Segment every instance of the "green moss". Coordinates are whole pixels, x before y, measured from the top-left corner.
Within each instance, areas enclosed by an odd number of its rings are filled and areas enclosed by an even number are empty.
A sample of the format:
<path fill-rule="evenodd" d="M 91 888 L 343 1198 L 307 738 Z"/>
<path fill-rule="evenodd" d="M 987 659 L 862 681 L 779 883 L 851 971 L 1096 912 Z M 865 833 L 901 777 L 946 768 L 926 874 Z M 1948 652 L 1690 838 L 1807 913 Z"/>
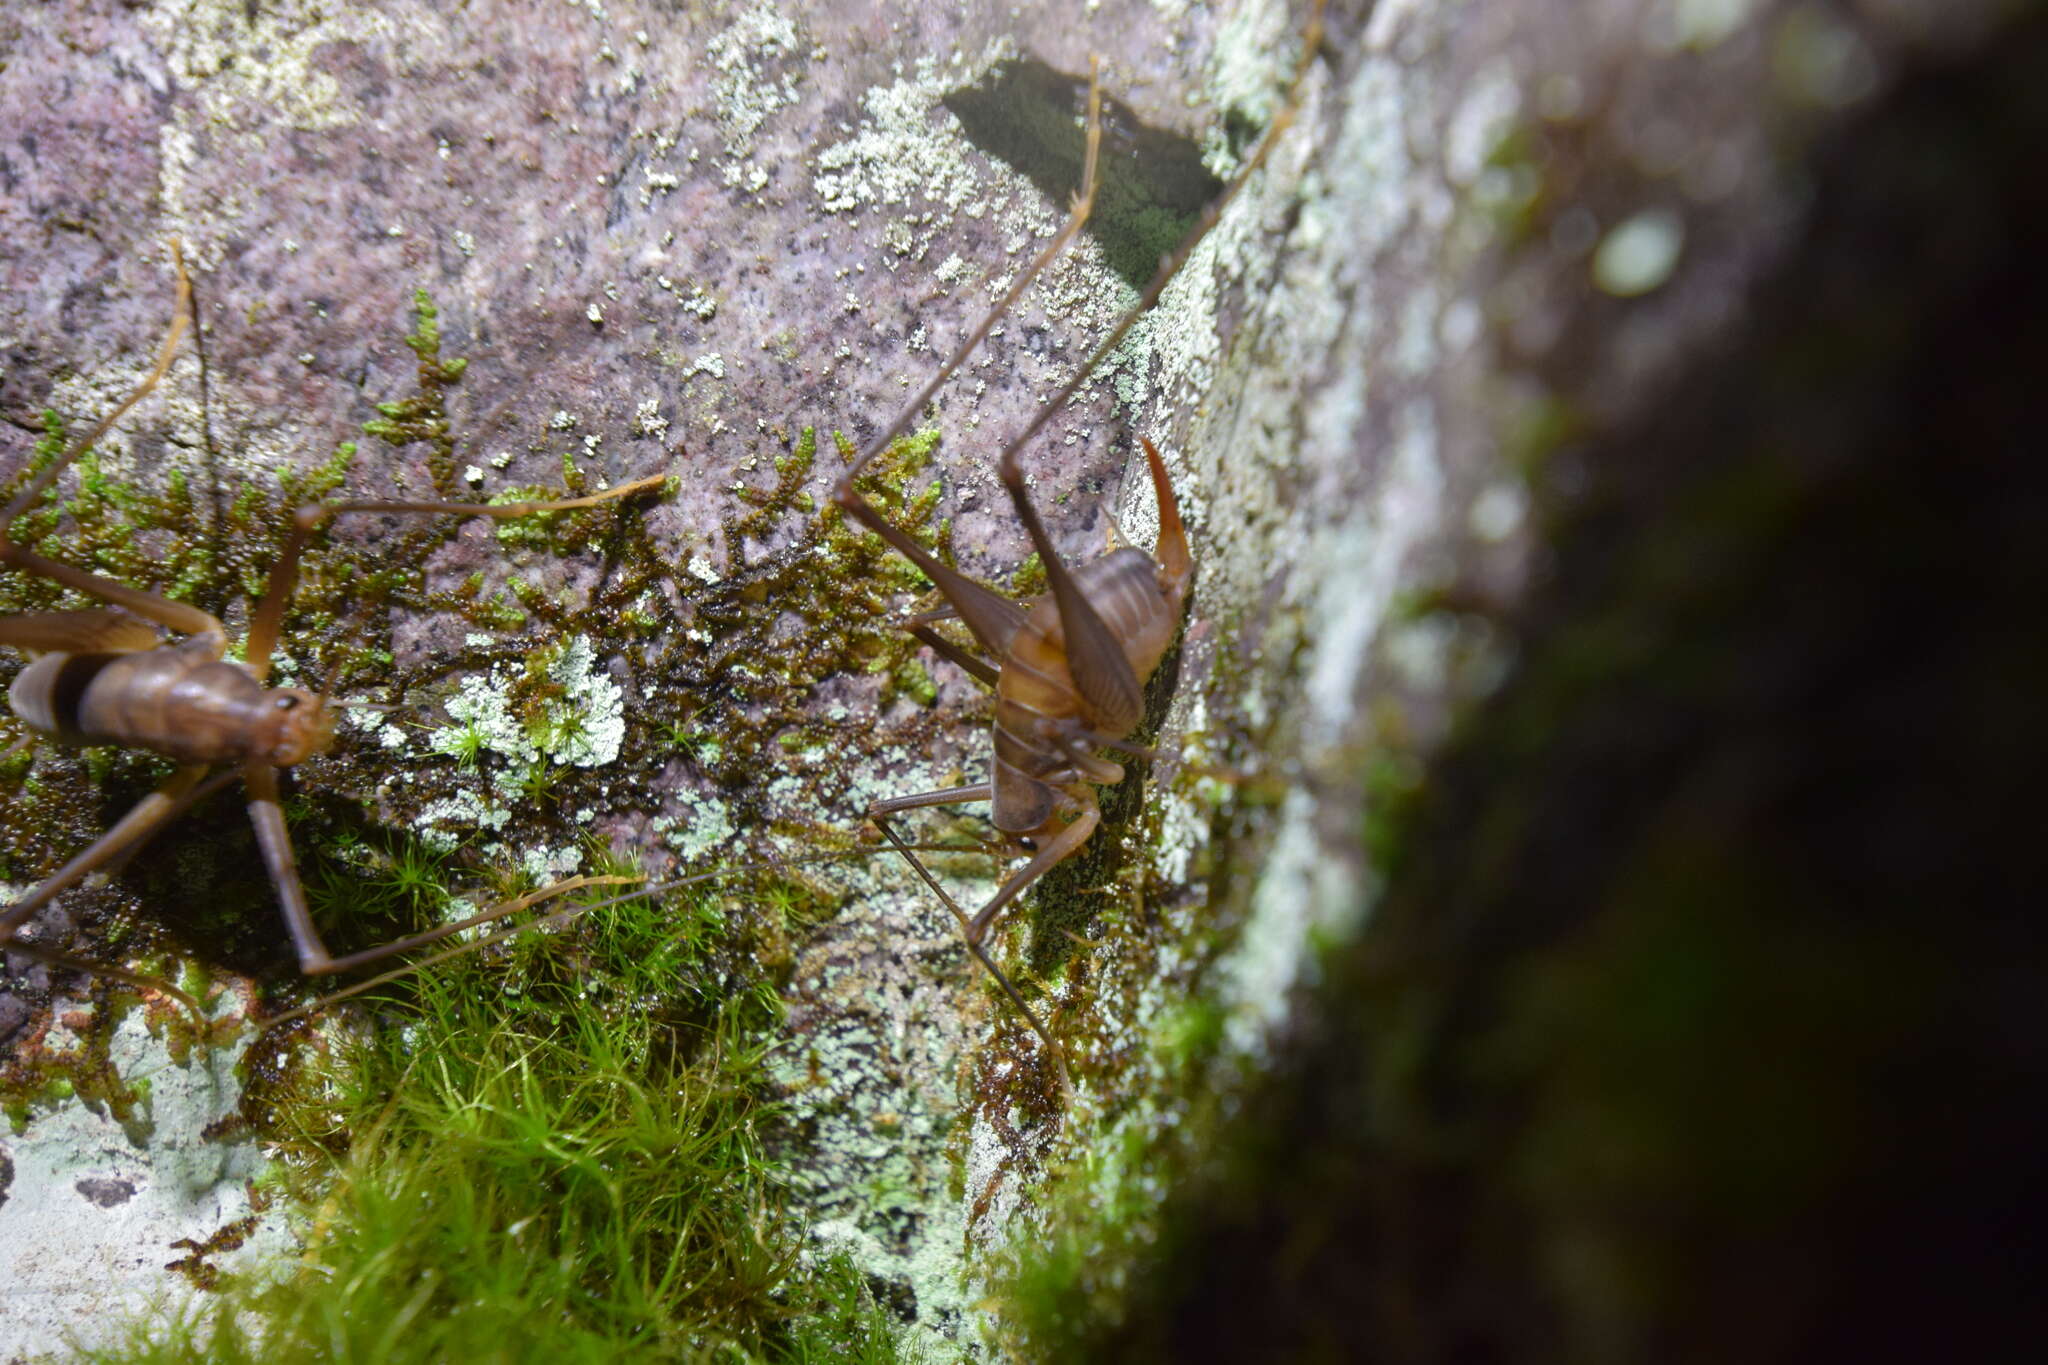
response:
<path fill-rule="evenodd" d="M 83 452 L 56 495 L 25 511 L 9 528 L 14 541 L 46 557 L 153 590 L 230 620 L 265 588 L 299 507 L 331 496 L 358 467 L 358 447 L 346 443 L 314 466 L 247 482 L 226 505 L 198 494 L 182 469 L 128 483 L 110 476 L 92 451 Z M 240 803 L 223 799 L 198 806 L 106 887 L 67 892 L 66 905 L 81 922 L 80 940 L 65 946 L 90 958 L 155 958 L 175 974 L 181 960 L 232 963 L 239 970 L 282 961 L 273 890 L 245 870 L 259 863 Z M 317 541 L 301 560 L 297 594 L 284 615 L 279 681 L 325 681 L 342 694 L 389 694 L 432 703 L 435 681 L 470 658 L 422 657 L 411 671 L 396 671 L 387 637 L 364 638 L 397 611 L 457 610 L 474 624 L 506 628 L 528 619 L 497 597 L 428 591 L 419 568 L 460 523 L 454 518 L 422 518 L 408 525 L 397 543 L 372 544 L 345 532 Z M 131 805 L 170 775 L 170 763 L 146 752 L 111 748 L 65 751 L 39 745 L 9 754 L 0 767 L 0 877 L 32 885 L 106 831 L 107 812 Z M 298 767 L 289 812 L 302 866 L 320 876 L 323 846 L 344 847 L 368 828 L 357 796 L 375 791 L 390 773 L 390 754 L 344 725 L 336 750 Z M 394 441 L 428 440 L 431 463 L 452 461 L 454 448 L 443 414 L 443 391 L 461 377 L 462 364 L 443 360 L 432 303 L 421 295 L 410 345 L 420 357 L 420 394 L 393 405 L 378 430 Z M 40 576 L 0 573 L 0 613 L 75 608 L 88 602 Z M 50 412 L 28 467 L 0 492 L 1 502 L 67 448 L 66 423 Z M 561 516 L 551 528 L 567 544 L 599 540 L 619 509 Z M 422 803 L 445 795 L 463 776 L 459 757 L 406 786 Z M 180 1049 L 199 1041 L 197 1025 L 173 1021 L 166 1039 Z M 0 749 L 28 736 L 16 718 L 0 712 Z M 26 1073 L 0 1083 L 0 1093 L 39 1093 L 40 1080 Z M 11 651 L 0 651 L 0 688 L 21 664 Z"/>
<path fill-rule="evenodd" d="M 419 392 L 411 397 L 376 404 L 380 418 L 364 425 L 366 433 L 399 448 L 420 441 L 428 446 L 427 463 L 437 496 L 450 502 L 463 500 L 456 474 L 455 443 L 446 416 L 445 390 L 460 380 L 467 367 L 467 358 L 441 359 L 438 313 L 425 289 L 415 290 L 415 328 L 405 341 L 418 357 L 417 373 Z"/>
<path fill-rule="evenodd" d="M 167 1332 L 160 1322 L 94 1360 L 447 1360 L 893 1359 L 890 1328 L 846 1265 L 806 1259 L 780 1217 L 780 1176 L 765 1156 L 760 1131 L 776 1117 L 761 1097 L 762 1029 L 778 1015 L 768 983 L 734 989 L 722 896 L 693 892 L 598 909 L 558 935 L 524 935 L 490 955 L 444 964 L 369 1005 L 378 1029 L 343 1033 L 270 1097 L 269 1133 L 291 1159 L 284 1184 L 307 1216 L 303 1264 L 281 1284 L 222 1282 L 223 1298 Z"/>
<path fill-rule="evenodd" d="M 743 897 L 705 894 L 615 906 L 557 934 L 529 934 L 386 994 L 326 1051 L 272 1038 L 249 1050 L 242 1125 L 293 1158 L 276 1181 L 309 1239 L 310 1270 L 278 1287 L 219 1280 L 208 1238 L 188 1248 L 191 1274 L 218 1283 L 224 1297 L 185 1322 L 147 1324 L 121 1359 L 254 1358 L 376 1354 L 393 1331 L 395 1358 L 437 1358 L 519 1339 L 523 1357 L 892 1359 L 895 1349 L 866 1287 L 843 1263 L 811 1260 L 791 1239 L 761 1136 L 780 1121 L 761 1073 L 761 1052 L 801 935 L 837 909 L 833 894 L 786 877 Z M 436 591 L 419 570 L 457 523 L 434 517 L 374 545 L 339 531 L 308 550 L 283 637 L 301 672 L 429 714 L 451 694 L 448 678 L 530 663 L 537 638 L 585 638 L 599 658 L 633 657 L 646 713 L 629 713 L 617 771 L 647 772 L 678 750 L 731 807 L 732 828 L 762 831 L 763 771 L 812 764 L 817 784 L 869 766 L 903 735 L 814 715 L 809 690 L 826 677 L 870 670 L 926 703 L 937 691 L 887 610 L 923 580 L 875 537 L 811 507 L 816 438 L 808 430 L 776 460 L 771 484 L 742 489 L 721 529 L 723 560 L 708 582 L 625 510 L 607 507 L 551 517 L 527 544 L 536 551 L 588 546 L 614 566 L 586 602 L 528 592 L 516 608 L 477 575 Z M 90 466 L 76 494 L 17 520 L 16 539 L 42 552 L 222 613 L 264 583 L 298 507 L 338 488 L 359 454 L 348 446 L 314 469 L 247 486 L 226 510 L 223 535 L 187 536 L 199 500 L 183 475 L 152 488 L 117 484 Z M 272 888 L 260 877 L 239 802 L 205 807 L 105 889 L 82 897 L 91 941 L 203 983 L 210 964 L 273 975 L 273 1005 L 295 1004 L 312 990 L 285 966 Z M 452 913 L 453 882 L 501 894 L 521 881 L 510 864 L 462 867 L 426 841 L 391 833 L 362 809 L 401 760 L 347 726 L 335 752 L 300 767 L 288 812 L 317 921 L 337 953 L 416 931 Z M 0 800 L 0 866 L 10 878 L 36 879 L 102 832 L 106 807 L 136 800 L 168 772 L 163 760 L 126 750 L 39 755 L 0 774 L 35 801 Z M 141 1094 L 114 1074 L 103 1042 L 134 994 L 98 981 L 81 1038 L 0 1079 L 9 1116 L 26 1124 L 37 1105 L 72 1095 L 131 1114 Z M 388 403 L 370 432 L 392 446 L 424 441 L 438 487 L 455 463 L 443 398 L 462 368 L 439 357 L 438 323 L 422 295 L 410 344 L 420 357 L 420 393 Z M 572 811 L 604 807 L 616 774 L 540 762 L 504 836 L 508 848 L 562 846 L 583 837 Z M 950 557 L 933 482 L 909 492 L 939 441 L 927 431 L 892 446 L 862 484 L 877 507 Z M 408 752 L 385 821 L 474 788 L 482 739 L 468 751 Z M 384 621 L 440 611 L 519 638 L 479 637 L 394 664 Z M 177 1058 L 224 1042 L 237 1019 L 202 1027 L 152 1002 L 149 1017 Z M 564 741 L 544 673 L 519 670 L 521 716 Z M 66 604 L 53 585 L 12 573 L 0 581 L 0 611 Z M 679 598 L 696 628 L 651 636 L 645 603 Z M 50 420 L 45 460 L 62 448 L 63 424 Z"/>

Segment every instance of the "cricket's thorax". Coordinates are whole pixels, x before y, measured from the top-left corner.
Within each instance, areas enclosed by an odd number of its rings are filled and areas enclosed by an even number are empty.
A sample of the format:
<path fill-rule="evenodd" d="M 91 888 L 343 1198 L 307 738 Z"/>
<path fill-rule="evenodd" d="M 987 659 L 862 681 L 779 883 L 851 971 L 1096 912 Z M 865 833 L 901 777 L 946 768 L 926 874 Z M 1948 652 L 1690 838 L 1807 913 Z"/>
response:
<path fill-rule="evenodd" d="M 1048 781 L 1057 783 L 1073 765 L 1073 756 L 1055 740 L 1042 733 L 1044 721 L 1077 723 L 1082 706 L 1070 670 L 1057 604 L 1049 594 L 1036 600 L 1010 642 L 997 684 L 993 818 L 998 829 L 1015 834 L 1037 830 L 1049 818 L 1058 795 Z M 1160 589 L 1160 566 L 1144 551 L 1126 548 L 1071 570 L 1083 594 L 1120 645 L 1134 676 L 1142 684 L 1158 666 L 1177 628 L 1181 602 Z"/>

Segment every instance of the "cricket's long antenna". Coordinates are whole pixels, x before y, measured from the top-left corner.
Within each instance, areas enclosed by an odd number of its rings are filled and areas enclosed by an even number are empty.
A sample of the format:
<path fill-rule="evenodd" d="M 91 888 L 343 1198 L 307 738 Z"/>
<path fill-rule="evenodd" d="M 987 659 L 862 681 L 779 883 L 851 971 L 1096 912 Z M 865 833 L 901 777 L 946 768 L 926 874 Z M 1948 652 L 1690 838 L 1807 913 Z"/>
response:
<path fill-rule="evenodd" d="M 1099 58 L 1091 56 L 1086 139 L 1081 183 L 1074 196 L 1067 221 L 925 385 L 900 409 L 896 417 L 870 440 L 843 477 L 848 482 L 916 420 L 936 392 L 968 358 L 1027 288 L 1074 239 L 1091 214 L 1096 190 L 1101 126 L 1100 113 Z"/>
<path fill-rule="evenodd" d="M 533 921 L 501 929 L 476 940 L 439 951 L 354 984 L 263 1023 L 262 1030 L 268 1032 L 380 986 L 448 960 L 480 950 L 532 929 L 558 928 L 592 912 L 729 875 L 827 863 L 866 855 L 867 849 L 791 858 L 771 858 L 707 869 L 678 878 L 545 915 Z M 539 902 L 593 886 L 633 884 L 643 879 L 627 876 L 590 876 L 571 878 L 469 916 L 441 931 L 446 936 L 508 917 Z"/>
<path fill-rule="evenodd" d="M 1283 105 L 1271 121 L 1257 146 L 1217 198 L 1205 206 L 1193 227 L 1174 250 L 1161 258 L 1159 267 L 1141 295 L 1070 380 L 1044 405 L 1022 432 L 1005 447 L 998 461 L 999 466 L 1009 461 L 1059 413 L 1147 310 L 1155 304 L 1164 290 L 1206 236 L 1217 226 L 1222 214 L 1269 157 L 1280 136 L 1290 127 L 1299 111 L 1301 83 L 1321 44 L 1324 0 L 1316 0 L 1303 35 L 1303 47 Z"/>

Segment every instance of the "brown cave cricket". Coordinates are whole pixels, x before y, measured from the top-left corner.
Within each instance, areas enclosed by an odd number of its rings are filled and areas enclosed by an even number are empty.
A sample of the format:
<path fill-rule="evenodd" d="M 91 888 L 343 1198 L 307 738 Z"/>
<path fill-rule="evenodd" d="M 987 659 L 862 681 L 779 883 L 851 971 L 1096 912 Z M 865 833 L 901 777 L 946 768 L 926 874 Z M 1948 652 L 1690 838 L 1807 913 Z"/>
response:
<path fill-rule="evenodd" d="M 206 611 L 42 557 L 12 542 L 12 526 L 71 464 L 160 383 L 193 316 L 192 291 L 180 252 L 173 247 L 177 284 L 173 318 L 155 366 L 136 389 L 89 433 L 36 474 L 0 514 L 0 566 L 39 576 L 109 605 L 0 617 L 0 643 L 22 650 L 31 660 L 10 686 L 9 704 L 34 735 L 67 746 L 109 745 L 148 750 L 177 761 L 176 773 L 97 840 L 0 914 L 0 944 L 34 957 L 170 993 L 201 1014 L 195 1001 L 165 984 L 14 939 L 17 930 L 37 909 L 91 873 L 122 861 L 192 805 L 240 776 L 267 873 L 274 885 L 302 973 L 320 975 L 350 970 L 457 932 L 493 912 L 340 957 L 331 956 L 313 924 L 280 805 L 278 772 L 324 750 L 332 739 L 333 715 L 327 695 L 265 685 L 301 556 L 312 536 L 338 514 L 364 512 L 509 518 L 610 502 L 663 484 L 663 476 L 649 477 L 592 495 L 561 500 L 490 505 L 404 501 L 333 501 L 303 506 L 250 620 L 242 663 L 224 657 L 229 642 L 222 621 Z M 184 637 L 172 643 L 159 638 L 159 626 Z"/>
<path fill-rule="evenodd" d="M 1141 438 L 1159 507 L 1159 535 L 1152 554 L 1128 546 L 1074 567 L 1061 558 L 1027 493 L 1019 453 L 1073 396 L 1162 292 L 1260 166 L 1296 113 L 1299 87 L 1321 39 L 1321 0 L 1312 11 L 1287 99 L 1244 164 L 1174 250 L 1165 256 L 1145 290 L 1075 374 L 1000 453 L 997 474 L 1045 570 L 1050 592 L 1018 603 L 949 567 L 881 515 L 855 487 L 860 472 L 912 424 L 943 383 L 963 364 L 1026 288 L 1077 236 L 1093 207 L 1101 126 L 1099 84 L 1091 71 L 1085 158 L 1068 221 L 923 388 L 868 443 L 835 485 L 835 504 L 916 564 L 944 596 L 947 606 L 909 618 L 904 629 L 995 691 L 991 780 L 879 800 L 864 813 L 962 925 L 966 945 L 1043 1042 L 1065 1085 L 1070 1084 L 1063 1050 L 983 946 L 992 924 L 1029 886 L 1087 842 L 1102 818 L 1094 787 L 1121 783 L 1125 768 L 1098 755 L 1105 748 L 1143 759 L 1150 753 L 1126 739 L 1143 718 L 1143 687 L 1178 632 L 1194 567 L 1163 460 L 1148 439 Z M 1004 860 L 1029 857 L 970 918 L 916 855 L 890 824 L 890 817 L 913 809 L 988 801 L 997 837 L 981 849 Z M 933 623 L 958 617 L 981 647 L 979 655 L 935 632 Z"/>

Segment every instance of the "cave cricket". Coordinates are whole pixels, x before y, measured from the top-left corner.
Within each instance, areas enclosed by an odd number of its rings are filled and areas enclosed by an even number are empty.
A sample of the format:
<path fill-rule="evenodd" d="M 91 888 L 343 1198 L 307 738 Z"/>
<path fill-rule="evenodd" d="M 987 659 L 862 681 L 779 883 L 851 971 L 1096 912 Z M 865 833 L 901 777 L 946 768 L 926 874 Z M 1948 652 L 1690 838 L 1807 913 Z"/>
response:
<path fill-rule="evenodd" d="M 209 612 L 37 555 L 11 539 L 14 522 L 40 499 L 62 472 L 161 382 L 194 315 L 191 287 L 179 249 L 172 247 L 177 281 L 173 318 L 154 367 L 136 388 L 88 433 L 33 476 L 0 513 L 0 566 L 55 582 L 107 606 L 0 616 L 0 641 L 30 656 L 8 691 L 11 708 L 35 737 L 70 746 L 109 745 L 148 750 L 176 761 L 175 773 L 96 840 L 0 913 L 0 944 L 29 956 L 168 993 L 203 1016 L 198 1003 L 174 987 L 17 938 L 17 932 L 37 910 L 95 871 L 116 866 L 193 805 L 240 777 L 257 840 L 303 974 L 324 975 L 362 967 L 502 915 L 504 907 L 341 957 L 330 954 L 313 923 L 280 804 L 278 772 L 326 749 L 333 738 L 333 704 L 325 693 L 266 685 L 303 552 L 314 535 L 337 515 L 360 513 L 510 518 L 608 503 L 661 486 L 665 476 L 652 476 L 580 498 L 493 504 L 342 499 L 299 507 L 289 537 L 251 614 L 242 661 L 225 658 L 229 640 L 223 623 Z M 593 880 L 579 877 L 514 904 L 588 885 Z M 158 628 L 184 637 L 165 642 Z"/>
<path fill-rule="evenodd" d="M 997 474 L 1046 570 L 1050 592 L 1019 603 L 952 569 L 884 518 L 854 486 L 858 475 L 908 429 L 941 386 L 966 362 L 1024 291 L 1075 240 L 1093 208 L 1101 127 L 1099 83 L 1091 72 L 1087 140 L 1081 181 L 1066 222 L 920 391 L 864 447 L 838 481 L 832 497 L 839 508 L 919 566 L 946 598 L 946 605 L 902 622 L 912 635 L 997 693 L 990 781 L 876 801 L 865 815 L 960 923 L 967 946 L 1044 1044 L 1064 1084 L 1069 1084 L 1065 1053 L 984 944 L 991 927 L 1031 884 L 1081 848 L 1101 823 L 1095 786 L 1116 785 L 1125 775 L 1123 765 L 1099 756 L 1106 749 L 1144 760 L 1152 752 L 1127 740 L 1143 719 L 1142 689 L 1177 635 L 1193 575 L 1193 561 L 1164 461 L 1149 439 L 1140 438 L 1159 507 L 1159 536 L 1151 554 L 1128 546 L 1074 567 L 1060 557 L 1026 491 L 1020 453 L 1080 389 L 1158 298 L 1267 158 L 1296 113 L 1300 84 L 1320 43 L 1322 2 L 1317 0 L 1304 31 L 1301 54 L 1285 100 L 1255 147 L 1088 359 L 997 458 Z M 270 1021 L 280 1025 L 384 982 L 536 927 L 558 926 L 610 904 L 728 874 L 842 858 L 836 854 L 707 870 L 596 903 L 581 904 L 415 961 Z M 948 849 L 1027 859 L 972 916 L 960 907 L 916 854 Z M 905 842 L 889 821 L 908 810 L 989 801 L 997 837 L 983 845 L 949 846 Z M 343 970 L 516 913 L 537 900 L 602 880 L 578 878 L 396 943 L 328 962 L 327 971 Z M 513 515 L 576 502 L 496 507 L 334 504 L 326 514 L 358 507 Z M 981 653 L 956 643 L 933 628 L 949 618 L 964 624 Z M 177 812 L 157 815 L 148 833 Z M 263 770 L 274 791 L 274 769 Z"/>
<path fill-rule="evenodd" d="M 984 945 L 991 927 L 1028 887 L 1083 846 L 1101 822 L 1094 787 L 1116 785 L 1126 776 L 1123 765 L 1099 756 L 1106 749 L 1144 760 L 1152 754 L 1127 739 L 1144 718 L 1143 688 L 1178 633 L 1194 566 L 1164 462 L 1149 439 L 1140 438 L 1159 506 L 1159 533 L 1153 553 L 1126 546 L 1078 566 L 1062 560 L 1028 494 L 1020 453 L 1077 392 L 1161 294 L 1266 158 L 1295 115 L 1301 82 L 1321 41 L 1322 2 L 1317 0 L 1303 35 L 1303 49 L 1285 101 L 1250 155 L 1173 251 L 1164 256 L 1145 290 L 1076 372 L 998 456 L 997 475 L 1045 569 L 1049 592 L 1018 603 L 948 566 L 877 511 L 855 487 L 859 474 L 913 424 L 945 381 L 970 357 L 1025 289 L 1078 235 L 1093 208 L 1101 127 L 1099 72 L 1091 69 L 1084 164 L 1067 222 L 931 378 L 863 448 L 835 485 L 834 503 L 920 567 L 947 601 L 945 606 L 908 617 L 902 627 L 996 693 L 990 780 L 875 801 L 864 813 L 959 922 L 968 948 L 1043 1042 L 1065 1086 L 1070 1084 L 1064 1051 Z M 890 819 L 910 810 L 988 801 L 996 837 L 981 846 L 962 846 L 1007 861 L 1029 859 L 970 917 L 916 856 L 921 848 L 900 838 Z M 956 618 L 972 636 L 980 652 L 950 640 L 932 627 Z"/>

